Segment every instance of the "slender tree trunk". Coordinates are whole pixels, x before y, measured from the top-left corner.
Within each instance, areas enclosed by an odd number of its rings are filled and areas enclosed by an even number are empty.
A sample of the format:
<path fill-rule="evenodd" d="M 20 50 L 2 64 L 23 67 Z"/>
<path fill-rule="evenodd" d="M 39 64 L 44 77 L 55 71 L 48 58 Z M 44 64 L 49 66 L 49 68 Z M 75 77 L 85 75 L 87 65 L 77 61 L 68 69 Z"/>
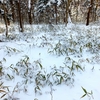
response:
<path fill-rule="evenodd" d="M 32 24 L 32 18 L 31 13 L 31 9 L 29 9 L 28 14 L 29 20 L 29 24 Z"/>
<path fill-rule="evenodd" d="M 71 0 L 67 0 L 66 3 L 66 25 L 68 22 L 68 20 L 69 8 Z"/>
<path fill-rule="evenodd" d="M 87 14 L 87 19 L 86 26 L 90 25 L 89 24 L 89 20 L 90 14 L 90 7 L 89 10 Z"/>
<path fill-rule="evenodd" d="M 20 32 L 23 32 L 24 31 L 23 28 L 22 18 L 21 13 L 20 0 L 18 1 L 20 2 L 17 1 L 18 10 L 19 20 L 20 28 Z"/>
<path fill-rule="evenodd" d="M 98 6 L 98 2 L 99 4 L 98 0 L 96 0 L 96 10 L 97 12 Z M 95 22 L 97 18 L 96 12 L 95 14 Z"/>
<path fill-rule="evenodd" d="M 30 0 L 30 7 L 28 9 L 28 14 L 29 20 L 29 24 L 32 24 L 32 0 Z"/>
<path fill-rule="evenodd" d="M 28 20 L 29 24 L 32 24 L 34 16 L 33 12 L 31 12 L 35 9 L 33 7 L 34 1 L 35 0 L 30 0 L 30 4 L 30 8 L 28 7 L 27 11 L 28 9 L 27 13 L 28 11 Z M 27 4 L 28 4 L 29 4 L 29 0 L 27 2 Z M 28 6 L 29 6 L 29 5 L 26 5 Z"/>
<path fill-rule="evenodd" d="M 34 0 L 31 0 L 31 11 L 34 11 L 34 3 L 35 3 Z M 34 12 L 32 14 L 32 22 L 34 19 Z"/>
<path fill-rule="evenodd" d="M 13 2 L 15 1 L 11 0 L 10 1 L 12 14 L 13 22 L 15 22 L 15 16 L 14 7 L 14 3 Z"/>
<path fill-rule="evenodd" d="M 91 2 L 87 15 L 87 19 L 86 26 L 88 26 L 89 25 L 90 13 L 93 6 L 93 0 L 91 0 Z"/>
<path fill-rule="evenodd" d="M 55 4 L 55 9 L 56 21 L 56 26 L 57 24 L 57 0 Z"/>
<path fill-rule="evenodd" d="M 3 1 L 3 3 L 4 14 L 3 18 L 5 23 L 6 29 L 6 38 L 8 35 L 8 23 L 7 19 L 6 10 L 4 3 Z"/>

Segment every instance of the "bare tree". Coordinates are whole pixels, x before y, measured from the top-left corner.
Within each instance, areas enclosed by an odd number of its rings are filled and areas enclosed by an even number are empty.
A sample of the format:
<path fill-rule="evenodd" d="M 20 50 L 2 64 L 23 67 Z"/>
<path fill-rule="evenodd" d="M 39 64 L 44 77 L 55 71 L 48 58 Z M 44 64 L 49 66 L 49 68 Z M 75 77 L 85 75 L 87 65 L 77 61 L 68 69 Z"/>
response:
<path fill-rule="evenodd" d="M 93 0 L 91 0 L 89 7 L 88 13 L 87 14 L 87 18 L 86 25 L 89 25 L 90 13 L 93 7 Z"/>
<path fill-rule="evenodd" d="M 66 3 L 66 25 L 68 23 L 68 19 L 69 11 L 70 4 L 72 0 L 67 0 Z"/>
<path fill-rule="evenodd" d="M 56 18 L 55 16 L 56 20 L 56 26 L 57 24 L 57 2 L 59 1 L 55 0 L 54 7 L 55 5 L 55 12 Z"/>
<path fill-rule="evenodd" d="M 16 1 L 16 2 L 18 9 L 19 20 L 20 28 L 20 32 L 23 32 L 24 31 L 23 26 L 22 20 L 21 9 L 20 2 L 21 4 L 20 0 L 18 1 Z"/>
<path fill-rule="evenodd" d="M 2 4 L 4 12 L 3 15 L 4 20 L 6 27 L 6 38 L 8 35 L 8 23 L 7 18 L 7 14 L 6 10 L 7 12 L 5 5 L 4 0 Z"/>

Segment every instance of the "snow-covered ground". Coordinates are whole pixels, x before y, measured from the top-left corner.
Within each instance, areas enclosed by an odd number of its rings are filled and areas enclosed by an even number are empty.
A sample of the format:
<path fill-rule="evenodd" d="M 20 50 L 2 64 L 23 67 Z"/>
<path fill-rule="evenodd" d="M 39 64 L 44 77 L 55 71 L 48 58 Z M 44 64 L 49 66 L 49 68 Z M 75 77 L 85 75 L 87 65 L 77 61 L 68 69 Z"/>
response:
<path fill-rule="evenodd" d="M 9 35 L 7 38 L 2 34 L 0 34 L 0 89 L 0 100 L 100 100 L 100 45 L 100 26 L 96 26 L 90 25 L 91 26 L 80 25 L 68 24 L 67 26 L 65 25 L 35 25 L 31 26 L 29 25 L 25 25 L 25 32 L 23 33 L 18 32 L 18 28 L 17 26 L 12 28 L 11 26 L 9 29 Z"/>

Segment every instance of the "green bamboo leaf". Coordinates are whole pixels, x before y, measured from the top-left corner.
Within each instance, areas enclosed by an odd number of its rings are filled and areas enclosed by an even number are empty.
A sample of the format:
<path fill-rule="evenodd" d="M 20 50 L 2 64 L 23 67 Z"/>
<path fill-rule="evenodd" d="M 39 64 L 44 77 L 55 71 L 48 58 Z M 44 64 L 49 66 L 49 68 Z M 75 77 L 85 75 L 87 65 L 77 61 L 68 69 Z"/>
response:
<path fill-rule="evenodd" d="M 60 85 L 62 83 L 64 79 L 62 78 L 64 77 L 60 77 Z"/>
<path fill-rule="evenodd" d="M 11 79 L 12 79 L 10 75 L 8 73 L 7 76 Z"/>
<path fill-rule="evenodd" d="M 53 75 L 53 76 L 57 74 L 57 73 L 56 71 Z"/>
<path fill-rule="evenodd" d="M 6 59 L 4 57 L 3 60 L 4 61 L 6 62 Z"/>
<path fill-rule="evenodd" d="M 89 93 L 88 94 L 92 95 L 94 93 L 92 91 Z"/>
<path fill-rule="evenodd" d="M 84 70 L 80 67 L 82 66 L 76 65 L 77 71 L 78 69 L 78 68 L 82 70 L 82 71 Z"/>
<path fill-rule="evenodd" d="M 14 68 L 14 70 L 18 73 L 19 73 L 17 68 Z"/>
<path fill-rule="evenodd" d="M 87 94 L 87 93 L 86 89 L 82 87 L 83 91 Z"/>
<path fill-rule="evenodd" d="M 3 85 L 3 81 L 0 85 L 1 87 Z"/>
<path fill-rule="evenodd" d="M 28 73 L 28 69 L 27 67 L 25 74 L 27 75 Z"/>
<path fill-rule="evenodd" d="M 37 86 L 36 89 L 41 90 L 39 86 Z"/>
<path fill-rule="evenodd" d="M 42 64 L 38 62 L 39 65 L 41 69 L 43 68 Z"/>
<path fill-rule="evenodd" d="M 43 80 L 47 80 L 46 79 L 45 75 L 42 75 Z"/>
<path fill-rule="evenodd" d="M 82 52 L 82 45 L 80 48 L 80 52 Z"/>
<path fill-rule="evenodd" d="M 74 67 L 73 63 L 70 69 L 72 72 L 74 69 L 73 65 Z"/>
<path fill-rule="evenodd" d="M 10 67 L 12 70 L 14 65 L 12 63 L 9 67 Z"/>
<path fill-rule="evenodd" d="M 85 97 L 86 95 L 85 93 L 81 98 Z"/>
<path fill-rule="evenodd" d="M 10 91 L 8 86 L 7 89 L 9 91 Z"/>
<path fill-rule="evenodd" d="M 25 82 L 26 85 L 28 83 L 28 79 L 26 79 Z"/>
<path fill-rule="evenodd" d="M 1 73 L 3 68 L 0 66 L 0 73 Z"/>
<path fill-rule="evenodd" d="M 2 98 L 8 93 L 4 94 L 0 97 L 1 98 Z"/>
<path fill-rule="evenodd" d="M 59 73 L 55 76 L 62 77 Z"/>

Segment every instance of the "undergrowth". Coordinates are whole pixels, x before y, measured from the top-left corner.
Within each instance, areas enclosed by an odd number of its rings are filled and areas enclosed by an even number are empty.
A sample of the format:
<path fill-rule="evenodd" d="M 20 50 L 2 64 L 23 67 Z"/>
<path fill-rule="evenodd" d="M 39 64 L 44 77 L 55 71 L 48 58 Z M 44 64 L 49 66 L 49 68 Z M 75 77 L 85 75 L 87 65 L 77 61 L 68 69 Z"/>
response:
<path fill-rule="evenodd" d="M 87 58 L 83 61 L 90 63 L 99 63 L 100 61 L 99 52 L 100 54 L 100 37 L 93 34 L 84 33 L 84 32 L 80 34 L 79 32 L 81 31 L 73 30 L 78 33 L 73 34 L 72 30 L 71 30 L 68 32 L 67 30 L 62 33 L 58 33 L 54 31 L 52 32 L 49 31 L 48 34 L 44 34 L 40 36 L 37 36 L 38 34 L 35 36 L 24 33 L 20 35 L 17 35 L 14 37 L 10 35 L 9 36 L 7 39 L 9 41 L 20 41 L 20 39 L 24 40 L 25 42 L 26 43 L 34 47 L 45 48 L 46 48 L 49 55 L 53 55 L 58 57 L 60 56 L 64 56 L 65 58 L 63 62 L 63 65 L 56 66 L 47 66 L 50 68 L 49 71 L 48 71 L 42 63 L 41 59 L 38 59 L 34 61 L 31 61 L 30 57 L 26 54 L 19 59 L 19 61 L 14 64 L 13 65 L 13 61 L 10 65 L 6 65 L 6 61 L 7 63 L 8 59 L 4 58 L 0 61 L 0 82 L 1 80 L 0 87 L 0 96 L 1 98 L 5 98 L 5 100 L 17 100 L 20 98 L 15 97 L 13 93 L 22 91 L 26 93 L 28 91 L 27 88 L 29 87 L 26 87 L 30 84 L 34 85 L 34 90 L 35 94 L 42 94 L 42 89 L 46 86 L 50 86 L 51 90 L 50 95 L 51 93 L 51 100 L 53 100 L 52 87 L 55 85 L 60 85 L 64 84 L 68 86 L 70 85 L 74 86 L 74 78 L 76 73 L 80 72 L 84 72 L 85 70 L 81 63 L 83 62 L 82 59 L 84 53 L 89 53 L 94 55 L 91 59 Z M 10 57 L 13 55 L 15 55 L 15 56 L 25 51 L 18 50 L 14 47 L 7 46 L 3 48 L 0 48 L 0 50 L 4 50 L 6 55 Z M 10 91 L 10 87 L 4 85 L 3 80 L 4 79 L 7 81 L 14 81 L 16 78 L 16 76 L 20 77 L 22 80 L 21 82 L 17 83 L 18 84 L 14 87 L 13 91 Z M 85 93 L 82 97 L 88 96 L 91 97 L 92 93 L 88 92 L 82 86 L 82 88 Z M 81 59 L 78 62 L 73 59 L 72 58 L 71 56 Z M 8 98 L 5 97 L 8 96 Z M 30 42 L 31 40 L 31 44 Z"/>

